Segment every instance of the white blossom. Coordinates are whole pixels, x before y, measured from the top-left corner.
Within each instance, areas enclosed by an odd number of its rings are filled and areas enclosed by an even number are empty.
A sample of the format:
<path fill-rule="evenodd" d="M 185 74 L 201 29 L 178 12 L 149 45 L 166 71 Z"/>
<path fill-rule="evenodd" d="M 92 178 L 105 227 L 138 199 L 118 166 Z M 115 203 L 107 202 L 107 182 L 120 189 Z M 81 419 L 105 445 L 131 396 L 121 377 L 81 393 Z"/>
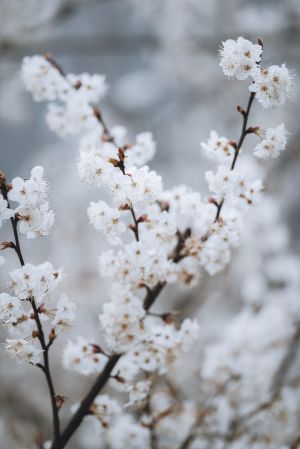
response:
<path fill-rule="evenodd" d="M 8 195 L 9 200 L 17 202 L 23 206 L 34 206 L 39 205 L 44 202 L 47 198 L 48 194 L 48 185 L 46 180 L 44 176 L 44 169 L 40 166 L 35 166 L 31 171 L 31 175 L 29 179 L 25 180 L 19 177 L 12 179 L 12 188 L 9 190 Z"/>
<path fill-rule="evenodd" d="M 20 268 L 16 269 L 9 273 L 10 279 L 10 287 L 20 299 L 26 299 L 34 297 L 38 303 L 42 302 L 52 291 L 56 289 L 62 277 L 62 270 L 55 270 L 49 261 L 39 265 L 26 264 Z"/>
<path fill-rule="evenodd" d="M 140 424 L 134 421 L 133 418 L 127 415 L 121 415 L 119 418 L 109 430 L 108 439 L 110 446 L 116 449 L 123 449 L 127 448 L 134 449 L 150 449 L 150 431 L 146 428 Z"/>
<path fill-rule="evenodd" d="M 44 171 L 43 167 L 37 166 L 32 169 L 30 178 L 26 180 L 18 177 L 12 180 L 12 188 L 8 191 L 8 200 L 19 203 L 19 205 L 15 210 L 19 223 L 19 229 L 20 233 L 26 234 L 27 238 L 34 238 L 47 236 L 50 232 L 54 223 L 54 213 L 49 208 L 49 203 L 47 202 L 48 190 L 49 190 L 47 182 L 44 176 Z"/>
<path fill-rule="evenodd" d="M 41 362 L 43 350 L 37 348 L 34 344 L 29 341 L 22 339 L 6 339 L 6 349 L 10 356 L 15 359 L 19 362 L 23 362 L 25 361 L 31 364 L 35 365 Z"/>
<path fill-rule="evenodd" d="M 225 198 L 231 195 L 234 189 L 234 187 L 237 181 L 237 177 L 236 172 L 225 166 L 220 166 L 215 174 L 211 171 L 207 171 L 205 174 L 205 177 L 209 184 L 209 190 L 217 195 L 217 200 L 219 201 L 223 198 Z"/>
<path fill-rule="evenodd" d="M 18 213 L 19 223 L 19 230 L 21 234 L 26 234 L 27 238 L 31 239 L 48 236 L 53 227 L 55 217 L 54 212 L 50 210 L 48 202 L 44 202 L 44 203 L 38 206 L 20 206 L 14 211 Z"/>
<path fill-rule="evenodd" d="M 145 285 L 152 287 L 157 283 L 165 280 L 172 275 L 173 269 L 173 264 L 168 258 L 168 254 L 165 248 L 157 242 L 151 240 L 143 242 L 133 242 L 124 246 L 124 248 L 116 253 L 111 251 L 103 252 L 99 259 L 99 263 L 100 275 L 113 277 L 120 282 L 126 284 L 130 283 L 136 288 Z"/>
<path fill-rule="evenodd" d="M 216 194 L 216 200 L 219 202 L 225 198 L 231 202 L 246 206 L 252 206 L 259 198 L 259 194 L 262 190 L 263 186 L 261 180 L 252 180 L 250 176 L 242 170 L 232 170 L 225 166 L 219 166 L 219 167 L 216 173 L 209 171 L 205 173 L 206 180 L 208 181 L 210 191 Z"/>
<path fill-rule="evenodd" d="M 220 137 L 215 131 L 211 131 L 210 136 L 207 143 L 203 142 L 201 144 L 202 149 L 204 150 L 204 154 L 218 162 L 223 162 L 227 161 L 232 162 L 235 151 L 234 147 L 231 144 L 229 140 L 225 137 Z"/>
<path fill-rule="evenodd" d="M 101 394 L 96 397 L 91 406 L 90 411 L 98 420 L 103 430 L 109 428 L 113 422 L 114 418 L 119 415 L 120 415 L 122 410 L 120 406 L 117 401 L 113 399 L 109 396 L 105 394 Z"/>
<path fill-rule="evenodd" d="M 181 351 L 187 351 L 197 338 L 199 334 L 199 330 L 197 323 L 190 320 L 183 322 L 182 327 L 178 332 L 173 325 L 169 324 L 155 325 L 151 326 L 145 334 L 140 342 L 132 349 L 131 353 L 132 361 L 137 364 L 139 368 L 147 372 L 153 372 L 157 371 L 161 374 L 165 374 L 170 367 L 181 353 Z"/>
<path fill-rule="evenodd" d="M 98 373 L 102 371 L 107 361 L 107 356 L 105 356 L 97 345 L 90 342 L 86 339 L 82 337 L 78 337 L 76 341 L 69 341 L 64 349 L 63 354 L 63 364 L 66 369 L 73 370 L 83 375 L 88 375 Z"/>
<path fill-rule="evenodd" d="M 105 95 L 107 91 L 108 87 L 105 80 L 105 76 L 96 74 L 92 75 L 85 73 L 80 75 L 68 74 L 66 77 L 67 81 L 73 86 L 75 86 L 76 91 L 75 92 L 77 97 L 81 97 L 85 101 L 89 103 L 98 103 Z"/>
<path fill-rule="evenodd" d="M 143 405 L 147 399 L 151 390 L 152 384 L 151 380 L 147 380 L 143 381 L 139 381 L 133 384 L 130 384 L 127 388 L 128 393 L 129 391 L 129 400 L 127 404 L 124 404 L 128 407 L 139 407 L 143 406 Z"/>
<path fill-rule="evenodd" d="M 179 331 L 179 339 L 181 346 L 182 349 L 186 349 L 188 350 L 193 342 L 196 341 L 199 336 L 199 325 L 197 321 L 189 319 L 185 319 L 183 322 Z"/>
<path fill-rule="evenodd" d="M 80 158 L 78 166 L 79 174 L 80 178 L 82 182 L 90 185 L 99 186 L 110 182 L 112 175 L 115 174 L 119 175 L 119 170 L 114 167 L 112 163 L 108 162 L 110 158 L 116 158 L 117 156 L 115 148 L 110 146 L 112 144 L 107 144 L 100 147 L 94 147 L 88 151 L 80 150 Z"/>
<path fill-rule="evenodd" d="M 110 189 L 113 195 L 114 201 L 116 205 L 122 205 L 128 203 L 128 204 L 141 209 L 153 204 L 158 198 L 162 190 L 162 179 L 155 171 L 151 170 L 146 165 L 141 168 L 131 167 L 126 176 L 122 175 L 122 173 L 114 173 L 110 180 L 108 180 Z"/>
<path fill-rule="evenodd" d="M 262 50 L 262 46 L 258 44 L 254 44 L 250 41 L 240 36 L 236 41 L 229 39 L 222 43 L 222 47 L 220 53 L 221 58 L 220 65 L 222 68 L 225 75 L 229 76 L 233 76 L 242 81 L 252 75 L 257 65 L 261 58 Z"/>
<path fill-rule="evenodd" d="M 266 108 L 274 107 L 283 105 L 285 103 L 286 99 L 290 97 L 293 85 L 291 74 L 284 64 L 281 66 L 273 65 L 266 68 L 257 68 L 253 75 L 254 82 L 249 86 L 249 90 L 255 93 L 258 101 Z"/>
<path fill-rule="evenodd" d="M 277 158 L 280 154 L 280 152 L 285 150 L 286 145 L 287 141 L 287 135 L 285 127 L 283 123 L 274 128 L 269 128 L 266 130 L 262 140 L 254 149 L 254 156 L 261 158 L 269 158 L 267 157 Z"/>
<path fill-rule="evenodd" d="M 101 232 L 107 239 L 111 244 L 117 244 L 121 242 L 120 237 L 126 230 L 126 225 L 122 220 L 120 211 L 117 209 L 109 207 L 108 204 L 103 201 L 99 201 L 98 203 L 91 202 L 88 210 L 88 214 L 90 223 L 94 225 L 95 229 Z"/>
<path fill-rule="evenodd" d="M 83 130 L 91 130 L 98 122 L 92 107 L 90 107 L 88 103 L 79 96 L 71 95 L 66 104 L 62 105 L 57 103 L 49 104 L 47 110 L 46 121 L 50 129 L 60 136 L 65 136 L 71 134 L 76 134 Z"/>
<path fill-rule="evenodd" d="M 103 304 L 103 312 L 99 317 L 104 338 L 106 346 L 113 352 L 120 353 L 125 351 L 131 348 L 141 336 L 143 332 L 143 320 L 145 313 L 141 300 L 133 295 L 130 291 L 126 291 L 122 294 L 119 290 L 119 294 L 112 292 L 112 300 Z"/>
<path fill-rule="evenodd" d="M 54 319 L 52 322 L 52 326 L 53 326 L 57 329 L 62 331 L 66 329 L 72 325 L 75 319 L 76 315 L 77 306 L 71 301 L 69 299 L 66 295 L 62 295 L 58 302 L 56 307 L 56 311 Z"/>
<path fill-rule="evenodd" d="M 15 323 L 18 318 L 22 316 L 24 312 L 23 309 L 22 305 L 19 299 L 19 298 L 11 296 L 10 295 L 6 293 L 2 293 L 1 295 L 0 293 L 0 319 L 6 324 L 10 324 Z"/>
<path fill-rule="evenodd" d="M 155 156 L 156 148 L 156 144 L 153 139 L 152 133 L 148 132 L 144 132 L 137 135 L 136 138 L 136 143 L 132 146 L 127 149 L 125 155 L 126 159 L 125 160 L 125 164 L 126 168 L 128 167 L 135 166 L 140 167 L 144 165 L 148 162 Z"/>
<path fill-rule="evenodd" d="M 25 57 L 23 61 L 21 74 L 24 85 L 27 90 L 31 92 L 35 101 L 42 101 L 46 100 L 51 101 L 56 99 L 65 91 L 70 89 L 66 80 L 62 77 L 54 66 L 45 58 L 42 56 L 36 55 L 31 57 Z"/>

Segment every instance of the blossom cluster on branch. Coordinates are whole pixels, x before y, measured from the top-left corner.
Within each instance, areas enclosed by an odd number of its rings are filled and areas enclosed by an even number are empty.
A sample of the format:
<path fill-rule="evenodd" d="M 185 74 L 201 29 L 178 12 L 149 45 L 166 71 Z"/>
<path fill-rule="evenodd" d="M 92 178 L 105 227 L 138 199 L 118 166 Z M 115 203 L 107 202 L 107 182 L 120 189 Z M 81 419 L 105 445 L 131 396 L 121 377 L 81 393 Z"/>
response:
<path fill-rule="evenodd" d="M 55 291 L 62 278 L 62 270 L 55 270 L 49 261 L 35 266 L 23 260 L 19 232 L 29 238 L 38 238 L 48 235 L 54 223 L 54 214 L 49 208 L 47 197 L 48 186 L 42 166 L 33 168 L 29 179 L 14 178 L 10 184 L 1 173 L 0 224 L 10 220 L 15 240 L 1 242 L 1 250 L 14 249 L 22 266 L 9 273 L 8 292 L 0 295 L 0 317 L 10 335 L 5 345 L 11 356 L 41 368 L 46 377 L 51 398 L 53 421 L 53 438 L 44 444 L 44 448 L 63 449 L 84 419 L 83 428 L 91 429 L 84 434 L 83 447 L 106 445 L 112 449 L 178 447 L 186 449 L 193 440 L 184 437 L 205 419 L 199 413 L 197 401 L 184 401 L 180 408 L 175 406 L 167 375 L 185 355 L 199 338 L 200 330 L 196 319 L 187 318 L 181 321 L 172 309 L 157 314 L 152 307 L 162 290 L 169 284 L 197 285 L 202 272 L 212 276 L 225 269 L 244 234 L 245 224 L 264 202 L 263 181 L 238 159 L 245 139 L 250 133 L 260 139 L 252 153 L 259 158 L 277 157 L 286 147 L 287 135 L 284 124 L 268 129 L 249 125 L 249 115 L 255 98 L 266 108 L 282 105 L 291 93 L 292 78 L 285 65 L 265 68 L 260 65 L 263 49 L 262 40 L 255 44 L 239 36 L 238 41 L 228 40 L 222 44 L 220 64 L 226 76 L 234 76 L 239 80 L 252 78 L 247 108 L 237 107 L 242 119 L 242 131 L 237 141 L 221 137 L 213 130 L 207 142 L 202 143 L 203 152 L 216 163 L 216 169 L 203 174 L 209 190 L 206 198 L 183 184 L 170 190 L 164 189 L 162 178 L 147 165 L 155 155 L 156 145 L 150 132 L 143 132 L 137 135 L 133 144 L 128 143 L 126 130 L 123 126 L 108 127 L 98 104 L 105 95 L 107 87 L 104 75 L 67 74 L 51 55 L 27 57 L 23 60 L 22 77 L 25 88 L 32 93 L 35 101 L 48 101 L 46 119 L 49 128 L 62 137 L 71 134 L 79 134 L 78 174 L 81 182 L 94 188 L 105 187 L 110 201 L 91 202 L 87 209 L 87 219 L 112 247 L 100 254 L 98 263 L 100 275 L 106 279 L 111 279 L 109 297 L 99 314 L 99 342 L 94 342 L 81 335 L 65 344 L 62 361 L 65 368 L 86 375 L 97 375 L 96 381 L 82 401 L 72 407 L 72 415 L 65 429 L 61 430 L 59 413 L 64 401 L 62 395 L 56 395 L 51 375 L 48 353 L 57 336 L 74 322 L 76 307 L 64 294 L 54 301 Z M 233 354 L 217 344 L 211 350 L 211 358 L 205 358 L 202 376 L 210 385 L 215 381 L 224 388 L 238 375 L 226 365 Z M 175 441 L 164 443 L 167 428 L 172 429 Z M 108 383 L 116 395 L 101 392 Z M 208 425 L 214 430 L 215 422 L 208 415 Z M 229 331 L 226 340 L 233 338 Z M 178 433 L 178 425 L 185 431 Z M 164 385 L 169 394 L 161 390 Z M 241 318 L 238 326 L 244 326 Z"/>

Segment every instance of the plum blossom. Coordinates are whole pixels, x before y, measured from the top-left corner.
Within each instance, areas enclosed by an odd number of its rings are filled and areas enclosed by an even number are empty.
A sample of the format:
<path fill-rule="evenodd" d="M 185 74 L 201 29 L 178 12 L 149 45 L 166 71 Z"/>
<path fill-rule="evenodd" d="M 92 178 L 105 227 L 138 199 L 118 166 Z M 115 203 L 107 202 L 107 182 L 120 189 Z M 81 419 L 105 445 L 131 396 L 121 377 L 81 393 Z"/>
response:
<path fill-rule="evenodd" d="M 76 317 L 76 313 L 77 307 L 64 293 L 57 303 L 55 316 L 51 326 L 55 326 L 56 330 L 62 331 L 70 327 L 73 323 Z"/>
<path fill-rule="evenodd" d="M 273 65 L 265 68 L 261 67 L 256 69 L 253 75 L 254 82 L 249 87 L 250 91 L 256 94 L 257 100 L 261 103 L 264 108 L 271 108 L 285 104 L 286 99 L 290 97 L 292 91 L 293 83 L 291 74 L 284 63 L 282 66 Z"/>
<path fill-rule="evenodd" d="M 64 349 L 63 356 L 63 364 L 66 369 L 71 369 L 83 375 L 88 375 L 98 373 L 102 371 L 107 361 L 107 356 L 102 353 L 101 348 L 86 339 L 82 337 L 78 337 L 76 341 L 71 341 L 70 339 Z"/>
<path fill-rule="evenodd" d="M 19 222 L 19 229 L 20 233 L 24 234 L 29 238 L 33 239 L 34 238 L 47 236 L 50 232 L 54 223 L 54 212 L 49 209 L 49 204 L 47 200 L 49 187 L 44 175 L 44 171 L 43 167 L 37 166 L 32 169 L 30 178 L 26 180 L 19 177 L 12 179 L 11 187 L 7 194 L 10 201 L 19 203 L 19 206 L 14 211 Z"/>
<path fill-rule="evenodd" d="M 222 68 L 225 75 L 230 76 L 235 76 L 239 80 L 243 80 L 252 75 L 257 65 L 260 61 L 262 52 L 262 46 L 259 44 L 254 44 L 250 41 L 240 36 L 236 41 L 229 39 L 222 43 L 222 46 L 220 50 L 220 54 L 221 58 L 220 65 Z"/>
<path fill-rule="evenodd" d="M 104 235 L 111 244 L 116 244 L 120 243 L 120 238 L 122 233 L 126 232 L 126 226 L 121 217 L 121 212 L 117 209 L 109 207 L 108 204 L 103 201 L 99 201 L 98 203 L 91 202 L 88 210 L 88 214 L 90 222 L 99 231 Z"/>
<path fill-rule="evenodd" d="M 50 293 L 56 289 L 62 278 L 62 271 L 54 269 L 51 263 L 45 262 L 39 265 L 26 264 L 20 268 L 16 269 L 9 273 L 10 279 L 10 287 L 17 296 L 21 299 L 25 299 L 33 297 L 40 303 L 45 300 Z"/>
<path fill-rule="evenodd" d="M 232 162 L 233 157 L 235 153 L 235 150 L 230 141 L 225 137 L 220 137 L 215 131 L 211 131 L 207 143 L 203 142 L 201 144 L 202 149 L 204 150 L 204 154 L 208 156 L 209 158 L 213 159 L 217 162 L 223 162 L 228 161 Z"/>
<path fill-rule="evenodd" d="M 35 365 L 41 362 L 43 350 L 39 349 L 32 343 L 26 340 L 22 339 L 6 339 L 6 349 L 10 356 L 15 359 L 20 363 L 25 361 L 31 364 Z"/>
<path fill-rule="evenodd" d="M 116 449 L 122 449 L 125 447 L 133 449 L 139 449 L 142 447 L 145 449 L 150 449 L 150 431 L 144 426 L 134 421 L 132 417 L 127 415 L 121 415 L 111 428 L 108 435 L 108 440 L 111 446 Z"/>
<path fill-rule="evenodd" d="M 285 150 L 286 145 L 287 141 L 287 134 L 284 123 L 274 128 L 268 128 L 263 135 L 263 139 L 262 139 L 261 143 L 257 144 L 254 150 L 254 155 L 259 158 L 266 158 L 270 157 L 273 158 L 277 158 L 280 154 L 280 152 Z"/>
<path fill-rule="evenodd" d="M 114 295 L 113 300 L 103 304 L 103 311 L 100 315 L 99 318 L 103 332 L 104 339 L 106 347 L 112 352 L 119 353 L 124 352 L 131 348 L 141 337 L 143 333 L 143 319 L 145 316 L 145 312 L 141 300 L 128 291 L 123 295 L 120 290 L 119 295 Z"/>
<path fill-rule="evenodd" d="M 144 381 L 139 381 L 133 384 L 130 384 L 127 388 L 128 393 L 129 391 L 129 400 L 127 404 L 125 404 L 125 406 L 130 407 L 139 407 L 143 406 L 143 405 L 147 399 L 151 390 L 152 384 L 151 380 L 146 380 Z"/>
<path fill-rule="evenodd" d="M 155 156 L 156 148 L 156 143 L 154 142 L 152 134 L 149 132 L 144 132 L 137 135 L 136 138 L 136 143 L 132 146 L 127 149 L 125 156 L 126 156 L 125 163 L 126 168 L 131 166 L 135 166 L 140 167 L 144 165 L 148 162 Z"/>
<path fill-rule="evenodd" d="M 62 360 L 64 368 L 85 376 L 96 375 L 95 383 L 80 403 L 72 406 L 75 422 L 83 421 L 89 432 L 88 438 L 83 438 L 83 445 L 99 447 L 140 449 L 186 447 L 184 441 L 191 443 L 191 448 L 223 447 L 225 441 L 230 449 L 269 445 L 276 431 L 271 428 L 282 416 L 295 418 L 297 402 L 286 385 L 272 397 L 272 381 L 298 331 L 300 313 L 296 293 L 299 286 L 299 261 L 282 254 L 286 247 L 286 233 L 276 221 L 276 213 L 268 204 L 261 179 L 252 175 L 249 164 L 240 163 L 243 143 L 248 134 L 255 134 L 263 140 L 254 148 L 254 155 L 261 158 L 278 157 L 286 145 L 286 130 L 283 124 L 265 131 L 247 122 L 254 95 L 265 108 L 282 105 L 292 90 L 292 77 L 285 65 L 261 68 L 262 42 L 255 44 L 240 37 L 222 42 L 220 65 L 225 75 L 241 80 L 252 78 L 250 99 L 246 110 L 238 108 L 243 117 L 243 130 L 236 142 L 211 130 L 208 141 L 201 144 L 203 150 L 217 165 L 214 171 L 206 171 L 207 193 L 201 194 L 182 184 L 166 191 L 161 176 L 147 165 L 156 153 L 156 144 L 150 132 L 140 132 L 133 143 L 127 142 L 127 130 L 122 125 L 109 128 L 97 104 L 106 95 L 107 87 L 104 75 L 66 74 L 50 55 L 26 57 L 22 69 L 23 83 L 36 101 L 48 101 L 46 119 L 49 127 L 60 136 L 79 134 L 78 174 L 81 182 L 94 188 L 100 197 L 88 206 L 87 213 L 90 222 L 114 248 L 103 251 L 99 257 L 99 274 L 108 281 L 108 297 L 102 304 L 98 324 L 98 337 L 88 338 L 78 334 L 64 346 Z M 76 305 L 64 294 L 54 298 L 63 274 L 48 262 L 34 265 L 23 260 L 18 232 L 32 238 L 48 235 L 54 223 L 54 213 L 50 210 L 48 200 L 49 187 L 42 166 L 33 167 L 29 179 L 14 178 L 10 184 L 1 180 L 0 225 L 12 217 L 14 241 L 1 243 L 1 249 L 15 249 L 22 267 L 9 272 L 9 293 L 0 293 L 0 318 L 9 335 L 5 345 L 9 355 L 18 361 L 40 366 L 45 373 L 49 384 L 48 353 L 52 344 L 75 321 Z M 235 315 L 222 331 L 203 342 L 202 326 L 196 321 L 168 308 L 168 302 L 155 303 L 161 291 L 172 284 L 193 287 L 202 282 L 201 295 L 209 281 L 207 275 L 214 276 L 239 259 L 238 248 L 245 239 L 250 239 L 250 253 L 253 246 L 253 238 L 261 250 L 251 265 L 240 246 L 243 263 L 237 262 L 233 269 L 239 271 L 241 264 L 244 278 L 240 289 L 243 303 L 234 311 Z M 196 394 L 188 400 L 182 399 L 172 384 L 192 376 L 195 381 L 199 380 Z M 267 400 L 271 403 L 255 413 L 252 408 Z M 243 426 L 252 428 L 248 433 L 238 428 L 239 419 L 244 417 Z M 255 225 L 267 222 L 265 232 L 257 232 Z M 51 397 L 56 399 L 58 408 L 63 400 L 50 389 Z M 214 282 L 226 285 L 225 275 Z M 226 300 L 225 287 L 219 304 Z M 106 201 L 102 200 L 103 191 L 99 187 L 106 189 Z M 111 396 L 117 391 L 118 401 Z M 40 445 L 51 447 L 49 441 Z"/>
<path fill-rule="evenodd" d="M 31 92 L 35 101 L 46 101 L 44 100 L 52 101 L 58 98 L 63 92 L 71 90 L 64 78 L 60 76 L 59 72 L 55 68 L 45 57 L 37 55 L 31 57 L 26 57 L 24 58 L 21 72 L 22 80 L 26 89 Z"/>

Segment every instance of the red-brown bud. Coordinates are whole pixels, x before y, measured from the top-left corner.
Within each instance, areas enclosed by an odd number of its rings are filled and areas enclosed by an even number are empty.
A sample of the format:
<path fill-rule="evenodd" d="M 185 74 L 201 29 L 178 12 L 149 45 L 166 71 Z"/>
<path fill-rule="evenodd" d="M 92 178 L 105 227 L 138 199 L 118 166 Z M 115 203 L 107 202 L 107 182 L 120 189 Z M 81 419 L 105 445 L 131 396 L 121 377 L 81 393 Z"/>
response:
<path fill-rule="evenodd" d="M 15 244 L 11 241 L 3 241 L 0 245 L 0 250 L 3 250 L 11 248 L 13 249 L 15 248 Z"/>
<path fill-rule="evenodd" d="M 58 393 L 55 397 L 56 404 L 58 409 L 59 409 L 63 406 L 67 399 L 67 397 L 59 394 Z"/>
<path fill-rule="evenodd" d="M 237 149 L 237 145 L 236 141 L 232 140 L 231 140 L 228 142 L 230 146 L 231 145 L 233 148 Z"/>
<path fill-rule="evenodd" d="M 148 217 L 145 213 L 144 215 L 140 216 L 138 220 L 136 221 L 139 223 L 145 222 L 148 221 Z"/>
<path fill-rule="evenodd" d="M 92 351 L 94 354 L 103 353 L 104 353 L 102 349 L 99 345 L 95 344 L 90 344 L 91 348 L 92 346 Z"/>
<path fill-rule="evenodd" d="M 52 342 L 56 339 L 57 335 L 54 328 L 52 328 L 49 334 L 48 339 L 49 337 L 49 342 Z"/>

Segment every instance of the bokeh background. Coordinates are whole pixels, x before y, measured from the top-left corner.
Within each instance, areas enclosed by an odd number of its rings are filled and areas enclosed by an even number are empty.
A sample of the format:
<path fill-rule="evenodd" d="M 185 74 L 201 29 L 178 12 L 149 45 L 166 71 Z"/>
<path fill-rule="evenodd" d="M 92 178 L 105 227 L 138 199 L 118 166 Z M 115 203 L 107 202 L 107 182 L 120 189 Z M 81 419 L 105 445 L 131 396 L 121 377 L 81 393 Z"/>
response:
<path fill-rule="evenodd" d="M 44 104 L 33 103 L 31 96 L 22 87 L 19 74 L 22 57 L 50 51 L 69 73 L 105 73 L 111 90 L 101 108 L 109 125 L 121 124 L 127 126 L 130 138 L 141 131 L 152 131 L 157 142 L 158 152 L 151 166 L 162 173 L 166 187 L 184 183 L 205 193 L 204 171 L 212 166 L 201 155 L 200 142 L 207 139 L 211 128 L 232 139 L 238 138 L 241 122 L 235 105 L 247 103 L 247 83 L 226 79 L 218 65 L 218 49 L 222 40 L 243 36 L 254 41 L 259 37 L 263 37 L 265 48 L 264 63 L 280 64 L 284 61 L 295 73 L 295 89 L 293 97 L 282 109 L 268 111 L 255 104 L 252 115 L 252 124 L 266 127 L 284 122 L 290 133 L 288 148 L 280 158 L 267 164 L 266 188 L 280 207 L 282 220 L 287 224 L 293 254 L 299 253 L 300 239 L 300 148 L 300 92 L 298 78 L 300 70 L 300 0 L 0 0 L 0 167 L 9 177 L 27 176 L 34 165 L 44 165 L 51 187 L 51 204 L 56 213 L 56 225 L 52 236 L 42 241 L 24 242 L 26 260 L 36 263 L 49 259 L 56 266 L 63 266 L 67 274 L 63 289 L 79 304 L 79 318 L 76 330 L 98 339 L 97 315 L 106 293 L 106 284 L 97 276 L 96 257 L 105 246 L 88 224 L 85 212 L 88 202 L 102 195 L 80 185 L 76 172 L 77 146 L 76 138 L 60 140 L 49 131 L 44 121 Z M 35 427 L 33 423 L 39 423 L 39 431 L 47 431 L 49 412 L 40 375 L 32 369 L 30 378 L 24 369 L 9 362 L 1 349 L 0 362 L 1 389 L 0 395 L 3 436 L 0 440 L 0 449 L 28 447 Z M 195 310 L 194 304 L 202 304 L 203 319 L 213 313 L 213 319 L 207 326 L 206 338 L 213 338 L 239 307 L 240 286 L 238 280 L 243 279 L 246 266 L 257 263 L 255 257 L 249 259 L 243 251 L 237 257 L 240 272 L 233 282 L 227 271 L 212 281 L 204 278 L 199 289 L 187 292 L 180 289 L 165 296 L 188 314 Z M 90 381 L 63 372 L 60 366 L 60 342 L 54 358 L 60 390 L 71 397 L 75 390 L 77 398 Z M 14 257 L 8 257 L 7 266 L 1 268 L 1 280 L 5 283 L 5 272 L 16 265 Z M 251 137 L 243 152 L 251 151 Z M 226 297 L 226 301 L 219 302 L 220 296 Z"/>

